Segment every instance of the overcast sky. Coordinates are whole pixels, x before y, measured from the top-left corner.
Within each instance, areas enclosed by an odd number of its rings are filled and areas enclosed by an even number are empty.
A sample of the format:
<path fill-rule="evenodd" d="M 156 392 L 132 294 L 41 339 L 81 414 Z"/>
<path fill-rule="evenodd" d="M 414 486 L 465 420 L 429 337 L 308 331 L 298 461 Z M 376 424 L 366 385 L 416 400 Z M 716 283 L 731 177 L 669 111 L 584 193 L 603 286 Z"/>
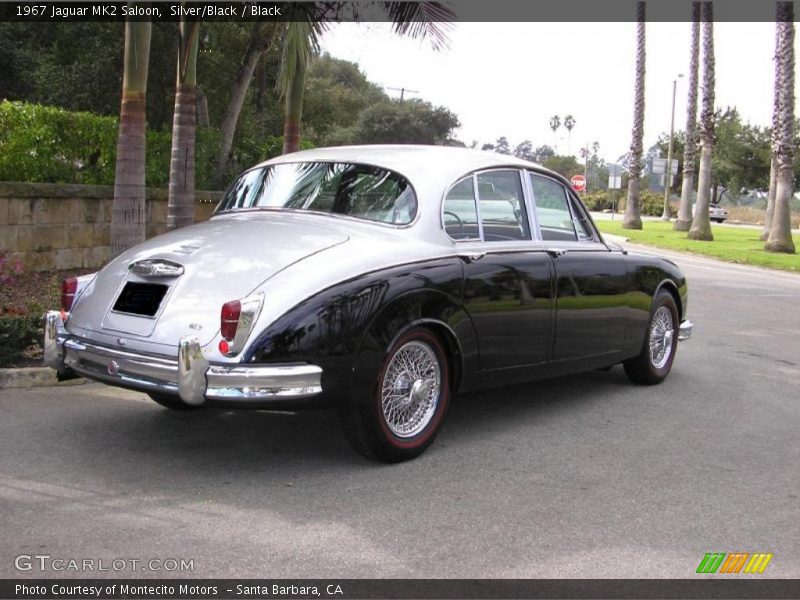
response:
<path fill-rule="evenodd" d="M 358 63 L 369 79 L 383 86 L 418 90 L 418 94 L 407 94 L 447 106 L 459 116 L 462 124 L 456 136 L 469 145 L 473 139 L 485 143 L 505 134 L 513 144 L 529 138 L 535 145 L 557 142 L 549 124 L 550 116 L 572 114 L 577 122 L 569 141 L 563 126 L 558 132 L 558 152 L 576 154 L 583 143 L 600 142 L 600 156 L 611 162 L 629 150 L 632 117 L 635 58 L 635 23 L 454 23 L 449 48 L 435 53 L 427 43 L 393 36 L 385 23 L 335 24 L 323 39 L 323 49 L 340 58 Z M 745 120 L 762 126 L 771 123 L 774 39 L 774 23 L 716 23 L 715 32 L 717 107 L 736 106 Z M 685 129 L 690 23 L 647 23 L 645 149 L 654 143 L 660 133 L 669 131 L 673 79 L 681 72 L 685 77 L 678 80 L 675 120 L 675 130 Z"/>

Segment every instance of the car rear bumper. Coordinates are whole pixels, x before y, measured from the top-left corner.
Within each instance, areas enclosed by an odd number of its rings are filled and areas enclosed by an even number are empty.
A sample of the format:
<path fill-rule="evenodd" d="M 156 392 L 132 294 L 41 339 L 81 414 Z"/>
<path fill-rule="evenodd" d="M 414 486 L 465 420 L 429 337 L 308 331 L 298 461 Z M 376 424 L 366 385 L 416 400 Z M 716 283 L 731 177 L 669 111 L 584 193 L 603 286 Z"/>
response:
<path fill-rule="evenodd" d="M 220 405 L 230 402 L 238 406 L 263 404 L 275 407 L 276 401 L 310 398 L 322 392 L 321 382 L 322 370 L 319 366 L 304 364 L 280 364 L 268 365 L 246 364 L 210 364 L 204 356 L 198 340 L 193 335 L 181 338 L 176 358 L 159 356 L 114 348 L 69 335 L 60 312 L 50 311 L 45 315 L 44 365 L 62 371 L 67 368 L 83 376 L 109 384 L 143 391 L 176 395 L 189 405 L 202 405 L 208 400 Z"/>

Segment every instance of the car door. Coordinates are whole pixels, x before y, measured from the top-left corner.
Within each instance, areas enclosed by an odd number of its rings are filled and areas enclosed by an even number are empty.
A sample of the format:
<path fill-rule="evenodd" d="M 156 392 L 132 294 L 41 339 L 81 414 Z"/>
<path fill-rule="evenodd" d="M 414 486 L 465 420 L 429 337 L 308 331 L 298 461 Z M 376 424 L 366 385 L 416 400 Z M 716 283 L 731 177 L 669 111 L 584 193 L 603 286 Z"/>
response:
<path fill-rule="evenodd" d="M 526 201 L 524 173 L 517 169 L 496 169 L 470 174 L 451 187 L 443 202 L 443 220 L 446 231 L 454 241 L 464 264 L 463 302 L 478 334 L 480 370 L 522 368 L 545 363 L 548 359 L 552 342 L 553 278 L 552 262 L 543 243 L 534 239 Z"/>
<path fill-rule="evenodd" d="M 546 175 L 529 171 L 528 181 L 535 208 L 536 226 L 547 250 L 553 258 L 555 273 L 555 313 L 553 361 L 571 360 L 620 352 L 624 342 L 627 312 L 627 272 L 625 255 L 619 251 L 612 251 L 603 243 L 580 202 L 571 191 L 559 181 Z"/>

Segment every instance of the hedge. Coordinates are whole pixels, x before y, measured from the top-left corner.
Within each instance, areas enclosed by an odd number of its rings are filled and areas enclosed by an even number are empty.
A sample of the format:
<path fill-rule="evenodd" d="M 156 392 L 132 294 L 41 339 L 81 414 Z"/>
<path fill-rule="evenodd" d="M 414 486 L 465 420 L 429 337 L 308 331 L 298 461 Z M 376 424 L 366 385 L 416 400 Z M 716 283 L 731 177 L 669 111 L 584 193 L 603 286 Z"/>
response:
<path fill-rule="evenodd" d="M 118 118 L 83 112 L 72 112 L 60 108 L 20 102 L 2 101 L 0 105 L 0 180 L 51 183 L 114 185 Z M 150 187 L 164 187 L 168 185 L 171 148 L 171 131 L 148 130 L 146 142 L 146 185 Z M 211 189 L 211 167 L 219 141 L 219 133 L 214 129 L 198 128 L 196 144 L 196 189 Z"/>

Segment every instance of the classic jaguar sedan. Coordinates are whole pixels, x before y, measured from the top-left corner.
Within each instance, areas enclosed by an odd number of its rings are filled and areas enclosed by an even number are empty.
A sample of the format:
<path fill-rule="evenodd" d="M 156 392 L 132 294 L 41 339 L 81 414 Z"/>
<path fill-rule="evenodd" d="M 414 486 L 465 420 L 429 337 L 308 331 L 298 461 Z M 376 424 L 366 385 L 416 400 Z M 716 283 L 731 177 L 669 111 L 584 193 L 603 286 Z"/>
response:
<path fill-rule="evenodd" d="M 555 173 L 513 157 L 455 148 L 407 146 L 362 146 L 310 150 L 274 158 L 245 172 L 227 191 L 210 220 L 151 239 L 115 258 L 98 273 L 63 281 L 61 310 L 46 315 L 45 361 L 47 365 L 113 385 L 144 391 L 156 402 L 170 409 L 338 407 L 345 435 L 357 452 L 384 461 L 402 461 L 423 453 L 441 429 L 454 393 L 622 365 L 632 382 L 656 385 L 670 373 L 679 340 L 691 337 L 685 277 L 675 264 L 657 256 L 632 253 L 604 240 L 567 181 Z"/>

